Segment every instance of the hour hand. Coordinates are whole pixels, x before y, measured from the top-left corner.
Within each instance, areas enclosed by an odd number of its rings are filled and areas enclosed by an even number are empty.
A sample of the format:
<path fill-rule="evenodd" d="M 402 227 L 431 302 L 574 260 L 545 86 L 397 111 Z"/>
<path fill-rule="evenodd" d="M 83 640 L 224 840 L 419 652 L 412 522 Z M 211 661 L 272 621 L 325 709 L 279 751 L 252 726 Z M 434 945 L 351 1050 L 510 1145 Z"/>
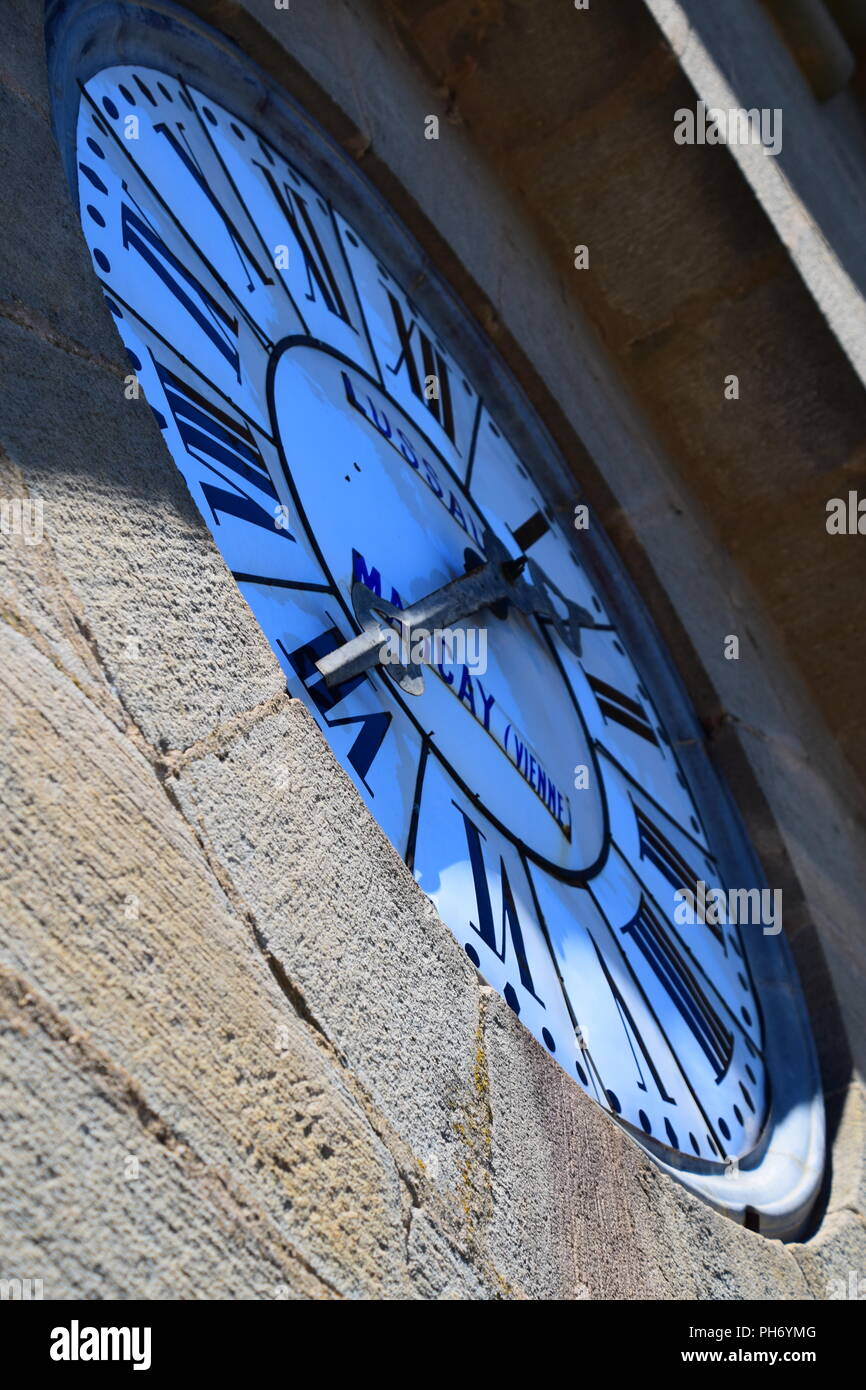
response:
<path fill-rule="evenodd" d="M 472 567 L 467 573 L 429 594 L 406 609 L 401 609 L 381 598 L 360 581 L 353 583 L 351 594 L 352 604 L 362 632 L 319 660 L 316 665 L 329 687 L 337 685 L 380 663 L 387 666 L 389 673 L 407 693 L 422 694 L 424 686 L 420 664 L 412 661 L 413 635 L 443 630 L 485 607 L 515 597 L 514 584 L 526 561 L 522 557 L 514 561 L 503 548 L 495 557 Z M 394 656 L 396 629 L 399 629 L 398 655 Z"/>
<path fill-rule="evenodd" d="M 403 610 L 381 598 L 359 581 L 352 584 L 351 599 L 362 632 L 315 663 L 328 686 L 338 685 L 381 663 L 387 665 L 390 674 L 407 693 L 420 694 L 423 690 L 423 676 L 420 665 L 410 659 L 413 634 L 422 631 L 427 634 L 443 629 L 499 602 L 511 603 L 522 612 L 551 621 L 566 644 L 579 656 L 581 649 L 580 628 L 595 626 L 590 614 L 561 595 L 535 563 L 520 555 L 515 559 L 489 529 L 483 537 L 487 560 Z M 399 658 L 394 657 L 395 626 L 400 631 Z M 533 583 L 527 583 L 522 574 L 528 562 Z"/>

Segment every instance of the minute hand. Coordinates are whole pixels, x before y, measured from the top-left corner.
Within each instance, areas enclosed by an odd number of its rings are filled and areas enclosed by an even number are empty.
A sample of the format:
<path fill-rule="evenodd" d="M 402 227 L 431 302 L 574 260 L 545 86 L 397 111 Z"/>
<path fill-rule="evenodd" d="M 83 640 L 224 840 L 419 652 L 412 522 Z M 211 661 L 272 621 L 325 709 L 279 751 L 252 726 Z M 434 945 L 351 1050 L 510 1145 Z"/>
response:
<path fill-rule="evenodd" d="M 420 666 L 409 661 L 402 665 L 394 662 L 387 640 L 395 622 L 401 627 L 404 650 L 411 649 L 413 632 L 440 630 L 473 615 L 481 609 L 505 600 L 525 613 L 551 620 L 568 646 L 579 656 L 581 651 L 580 628 L 595 626 L 590 613 L 562 597 L 533 561 L 528 562 L 533 582 L 528 584 L 521 574 L 528 563 L 525 555 L 513 559 L 497 537 L 487 529 L 483 542 L 488 561 L 435 591 L 403 610 L 379 597 L 359 581 L 352 586 L 352 601 L 362 632 L 315 663 L 329 687 L 337 685 L 386 660 L 391 674 L 408 693 L 421 694 L 424 681 Z M 384 628 L 378 619 L 386 619 Z"/>

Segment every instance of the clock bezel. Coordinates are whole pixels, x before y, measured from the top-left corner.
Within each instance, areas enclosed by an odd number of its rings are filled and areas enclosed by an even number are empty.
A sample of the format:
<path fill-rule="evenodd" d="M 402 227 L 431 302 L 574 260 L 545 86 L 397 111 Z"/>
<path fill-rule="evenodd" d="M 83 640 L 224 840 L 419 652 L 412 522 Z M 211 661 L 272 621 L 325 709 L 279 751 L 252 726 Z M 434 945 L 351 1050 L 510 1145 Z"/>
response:
<path fill-rule="evenodd" d="M 54 130 L 77 207 L 76 132 L 79 84 L 109 65 L 166 63 L 256 129 L 267 121 L 267 135 L 315 185 L 328 173 L 328 198 L 376 248 L 400 283 L 413 283 L 413 298 L 470 379 L 484 382 L 486 402 L 549 504 L 568 517 L 581 491 L 537 412 L 493 346 L 401 219 L 349 155 L 287 92 L 226 36 L 171 0 L 48 0 L 46 25 Z M 666 1171 L 723 1213 L 772 1237 L 794 1239 L 809 1216 L 824 1175 L 824 1109 L 818 1065 L 804 997 L 786 941 L 756 932 L 742 937 L 749 974 L 762 1019 L 770 1104 L 762 1139 L 742 1165 L 736 1183 L 687 1160 L 671 1162 L 671 1152 L 620 1119 L 615 1121 Z M 684 684 L 662 642 L 647 607 L 598 522 L 581 534 L 581 560 L 614 622 L 675 746 L 725 882 L 764 886 L 766 882 L 733 798 L 714 766 Z M 798 1153 L 799 1174 L 784 1178 L 787 1154 Z M 211 68 L 215 51 L 221 58 L 218 79 Z"/>

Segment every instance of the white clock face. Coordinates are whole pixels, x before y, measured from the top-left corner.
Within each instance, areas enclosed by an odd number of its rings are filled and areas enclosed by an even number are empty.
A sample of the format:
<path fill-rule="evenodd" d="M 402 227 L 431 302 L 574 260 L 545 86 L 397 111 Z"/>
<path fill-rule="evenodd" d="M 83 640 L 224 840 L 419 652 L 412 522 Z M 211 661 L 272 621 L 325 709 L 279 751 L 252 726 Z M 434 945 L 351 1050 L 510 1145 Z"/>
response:
<path fill-rule="evenodd" d="M 582 533 L 558 520 L 485 396 L 485 381 L 464 371 L 452 332 L 447 344 L 369 235 L 363 236 L 329 186 L 327 158 L 320 161 L 315 184 L 284 140 L 203 92 L 171 63 L 104 65 L 81 84 L 76 153 L 80 214 L 94 263 L 138 381 L 204 520 L 285 671 L 289 692 L 303 699 L 358 791 L 472 962 L 571 1078 L 673 1168 L 711 1175 L 747 1158 L 761 1143 L 771 1099 L 762 1023 L 743 932 L 711 911 L 685 922 L 677 892 L 726 887 L 705 819 L 641 675 L 581 560 Z M 401 610 L 490 561 L 490 536 L 513 558 L 531 560 L 534 583 L 586 615 L 579 642 L 568 642 L 552 619 L 500 603 L 452 622 L 450 645 L 427 653 L 421 694 L 408 694 L 385 663 L 328 686 L 316 663 L 358 634 L 357 587 Z"/>

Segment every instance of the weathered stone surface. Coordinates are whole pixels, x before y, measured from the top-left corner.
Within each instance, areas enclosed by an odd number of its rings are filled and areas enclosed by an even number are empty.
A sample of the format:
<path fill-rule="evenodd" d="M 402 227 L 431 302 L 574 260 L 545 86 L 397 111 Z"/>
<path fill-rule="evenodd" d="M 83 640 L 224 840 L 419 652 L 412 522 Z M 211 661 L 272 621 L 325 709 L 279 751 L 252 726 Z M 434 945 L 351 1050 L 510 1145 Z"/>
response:
<path fill-rule="evenodd" d="M 749 726 L 801 750 L 805 738 L 815 732 L 829 744 L 826 731 L 809 711 L 802 685 L 788 666 L 778 633 L 756 604 L 754 592 L 722 550 L 711 523 L 697 514 L 685 495 L 673 490 L 660 494 L 646 506 L 629 505 L 611 516 L 607 530 L 628 563 L 642 596 L 650 595 L 655 580 L 672 603 L 672 612 L 657 617 L 667 647 L 686 676 L 694 708 L 706 725 L 712 726 L 723 713 L 747 721 Z M 737 661 L 724 658 L 728 635 L 739 637 L 740 656 Z M 677 603 L 676 596 L 688 592 L 687 609 Z"/>
<path fill-rule="evenodd" d="M 687 80 L 641 3 L 576 11 L 571 6 L 545 3 L 513 10 L 501 6 L 474 23 L 467 7 L 429 6 L 422 14 L 407 0 L 397 0 L 394 6 L 426 67 L 454 90 L 459 112 L 505 182 L 531 190 L 534 210 L 550 229 L 562 273 L 620 341 L 635 347 L 656 333 L 686 333 L 694 306 L 742 271 L 743 262 L 767 253 L 774 240 L 747 186 L 719 176 L 724 154 L 675 145 L 673 111 L 695 100 Z M 570 275 L 575 242 L 590 247 L 590 274 Z M 505 73 L 514 97 L 502 101 Z M 464 61 L 453 61 L 459 45 Z"/>
<path fill-rule="evenodd" d="M 866 1222 L 866 1089 L 860 1081 L 854 1081 L 846 1091 L 839 1118 L 839 1141 L 834 1148 L 832 1167 L 832 1183 L 828 1203 L 830 1213 L 847 1209 Z"/>
<path fill-rule="evenodd" d="M 818 1299 L 862 1299 L 866 1291 L 866 1226 L 861 1217 L 847 1210 L 831 1213 L 826 1219 L 822 1229 L 807 1246 L 793 1246 L 792 1251 L 802 1270 L 811 1297 Z"/>
<path fill-rule="evenodd" d="M 122 710 L 90 641 L 86 622 L 81 605 L 58 565 L 49 536 L 43 533 L 37 541 L 37 532 L 44 523 L 44 499 L 31 497 L 19 469 L 0 450 L 0 498 L 19 503 L 27 510 L 28 525 L 18 534 L 6 534 L 0 537 L 0 608 L 4 621 L 27 636 L 32 643 L 68 675 L 109 718 L 123 728 L 125 721 Z"/>
<path fill-rule="evenodd" d="M 61 335 L 74 351 L 122 365 L 126 360 L 99 289 L 81 229 L 77 207 L 70 194 L 57 145 L 46 114 L 23 95 L 3 84 L 0 72 L 0 163 L 4 171 L 4 205 L 26 212 L 26 224 L 6 235 L 0 271 L 0 312 L 28 324 L 34 324 L 47 334 Z"/>
<path fill-rule="evenodd" d="M 297 1255 L 275 1221 L 253 1202 L 231 1171 L 210 1167 L 154 1114 L 131 1079 L 100 1054 L 22 981 L 4 971 L 0 977 L 0 1104 L 4 1116 L 0 1195 L 3 1214 L 0 1244 L 0 1278 L 41 1279 L 44 1299 L 206 1299 L 331 1298 L 334 1292 Z"/>
<path fill-rule="evenodd" d="M 643 1189 L 645 1205 L 641 1212 L 640 1232 L 647 1259 L 655 1266 L 670 1292 L 664 1296 L 683 1299 L 784 1301 L 808 1298 L 806 1286 L 788 1246 L 749 1231 L 720 1216 L 676 1182 L 666 1180 L 652 1164 L 645 1161 L 639 1183 Z"/>
<path fill-rule="evenodd" d="M 42 335 L 0 320 L 0 366 L 4 382 L 4 415 L 0 438 L 32 497 L 44 498 L 46 533 L 88 633 L 88 637 L 129 719 L 156 746 L 181 748 L 205 736 L 215 725 L 280 693 L 285 684 L 267 643 L 208 534 L 145 402 L 124 399 L 123 378 L 49 343 Z"/>
<path fill-rule="evenodd" d="M 809 1000 L 812 1023 L 828 1058 L 834 1057 L 841 1071 L 845 1058 L 845 1038 L 862 1076 L 866 1059 L 866 935 L 862 907 L 866 885 L 866 861 L 858 794 L 847 800 L 844 780 L 828 780 L 829 769 L 820 761 L 795 756 L 781 742 L 761 737 L 741 722 L 731 730 L 770 799 L 773 821 L 765 840 L 758 820 L 749 825 L 771 883 L 784 889 L 785 875 L 793 869 L 808 919 L 784 917 L 796 953 L 803 952 L 800 972 Z M 834 990 L 811 998 L 807 964 L 818 941 L 828 964 Z M 776 867 L 771 856 L 778 854 L 780 836 L 786 860 Z M 838 1076 L 830 1079 L 830 1084 L 839 1084 Z"/>
<path fill-rule="evenodd" d="M 741 0 L 732 0 L 723 12 L 694 0 L 644 0 L 673 46 L 695 91 L 712 106 L 762 108 L 784 112 L 783 142 L 775 158 L 748 143 L 733 144 L 731 151 L 810 290 L 862 378 L 866 379 L 863 288 L 866 284 L 866 255 L 857 230 L 866 211 L 863 183 L 863 145 L 857 122 L 834 121 L 816 102 L 804 97 L 804 64 L 795 62 L 780 34 L 773 27 L 764 8 Z M 826 35 L 818 44 L 819 62 L 828 60 Z"/>
<path fill-rule="evenodd" d="M 44 19 L 43 6 L 28 0 L 7 0 L 4 10 L 4 30 L 2 55 L 0 59 L 0 81 L 22 96 L 48 118 L 49 99 L 43 23 Z"/>
<path fill-rule="evenodd" d="M 413 1209 L 408 1241 L 409 1275 L 417 1297 L 427 1300 L 485 1300 L 503 1295 L 504 1289 L 479 1280 L 468 1259 L 457 1254 L 447 1242 L 438 1228 L 428 1219 L 423 1210 Z"/>
<path fill-rule="evenodd" d="M 322 1281 L 347 1294 L 396 1294 L 405 1288 L 405 1243 L 397 1168 L 332 1062 L 275 982 L 244 921 L 227 903 L 189 828 L 173 808 L 149 765 L 50 663 L 5 627 L 0 714 L 7 763 L 3 789 L 2 862 L 11 867 L 1 886 L 5 962 L 65 1018 L 69 1029 L 127 1073 L 152 1114 L 210 1171 L 226 1174 L 280 1230 Z M 98 1253 L 91 1245 L 82 1258 L 94 1262 Z"/>
<path fill-rule="evenodd" d="M 48 1050 L 75 1038 L 63 1054 L 83 1072 L 70 1099 L 69 1184 L 82 1161 L 82 1113 L 110 1167 L 109 1143 L 129 1157 L 158 1144 L 176 1164 L 185 1159 L 177 1202 L 220 1199 L 224 1229 L 232 1229 L 241 1195 L 259 1209 L 275 1246 L 246 1245 L 224 1277 L 254 1282 L 254 1296 L 362 1292 L 393 1295 L 410 1286 L 421 1297 L 800 1297 L 797 1273 L 782 1250 L 716 1216 L 658 1172 L 535 1044 L 496 995 L 484 989 L 485 1026 L 471 1054 L 440 1037 L 429 1094 L 415 1100 L 396 1078 L 389 1031 L 379 1020 L 339 1015 L 351 981 L 329 998 L 304 955 L 285 953 L 286 968 L 298 969 L 302 1010 L 319 998 L 336 1047 L 352 1049 L 345 1074 L 277 989 L 237 903 L 226 903 L 199 848 L 141 756 L 18 634 L 9 635 L 2 704 L 12 768 L 3 791 L 13 845 L 28 833 L 37 859 L 52 866 L 44 883 L 3 885 L 21 895 L 23 910 L 4 905 L 10 966 L 25 980 L 12 1003 L 31 991 Z M 153 1219 L 136 1242 L 136 1286 L 168 1296 L 160 1223 L 173 1188 L 156 1175 Z M 417 1147 L 439 1126 L 441 1136 L 414 1171 L 418 1194 L 402 1215 L 397 1164 L 373 1131 L 406 1128 Z M 195 814 L 190 786 L 232 799 L 229 782 L 216 779 L 207 753 L 189 762 L 179 778 L 179 798 L 211 853 L 215 812 Z M 51 1249 L 51 1279 L 69 1279 L 69 1292 L 113 1288 L 114 1273 L 101 1274 L 93 1247 L 76 1274 L 60 1234 Z M 459 980 L 466 964 L 449 933 L 416 905 L 401 930 L 440 940 L 442 982 Z M 239 841 L 220 847 L 224 870 L 250 890 L 248 852 Z M 9 1245 L 21 1270 L 43 1248 L 16 1237 Z M 400 1043 L 411 1081 L 424 1073 L 411 1036 Z M 455 1199 L 463 1211 L 456 1239 L 442 1230 Z M 275 714 L 233 741 L 265 750 L 251 735 L 278 722 Z M 372 1120 L 351 1093 L 357 1086 L 372 1093 Z M 362 958 L 375 974 L 377 941 L 364 941 Z M 361 815 L 368 852 L 380 832 Z M 119 1221 L 133 1221 L 130 1195 L 120 1205 Z M 84 855 L 77 830 L 86 817 L 90 831 Z M 39 1120 L 38 1144 L 56 1142 Z M 454 1083 L 450 1096 L 441 1072 L 448 1065 Z M 421 896 L 407 875 L 406 898 Z M 195 1248 L 205 1270 L 210 1247 Z M 415 1036 L 429 1043 L 432 1022 Z M 304 736 L 319 735 L 305 715 Z M 113 1113 L 125 1096 L 123 1124 Z M 370 915 L 369 891 L 358 916 Z M 428 974 L 438 957 L 428 946 Z M 320 831 L 327 833 L 329 797 Z M 237 762 L 228 773 L 243 782 Z"/>
<path fill-rule="evenodd" d="M 482 1240 L 503 1277 L 532 1298 L 790 1299 L 807 1296 L 802 1274 L 784 1246 L 747 1231 L 719 1215 L 660 1172 L 616 1124 L 586 1097 L 526 1032 L 496 994 L 486 990 L 484 1040 L 490 1128 L 478 1130 L 473 1181 L 484 1211 Z"/>
<path fill-rule="evenodd" d="M 704 304 L 699 316 L 635 363 L 647 392 L 666 391 L 672 415 L 667 438 L 676 430 L 680 451 L 690 459 L 689 477 L 729 548 L 747 552 L 759 540 L 778 547 L 791 527 L 786 525 L 802 487 L 846 464 L 863 445 L 863 391 L 851 372 L 837 371 L 838 345 L 826 325 L 814 322 L 814 308 L 807 299 L 792 297 L 786 275 L 776 273 L 752 277 L 734 291 Z M 804 556 L 799 565 L 788 563 L 781 568 L 802 599 L 803 572 L 819 575 L 820 563 L 811 566 Z M 784 506 L 779 495 L 779 458 L 767 441 L 786 439 Z M 815 516 L 814 541 L 838 545 L 825 531 L 826 512 L 822 505 Z M 739 399 L 726 399 L 726 379 L 730 373 L 739 377 Z M 791 431 L 792 404 L 796 403 L 797 431 Z M 703 445 L 708 436 L 715 442 L 711 452 Z M 754 332 L 756 322 L 763 326 L 760 336 Z"/>
<path fill-rule="evenodd" d="M 478 1015 L 478 985 L 475 971 L 372 819 L 301 702 L 287 700 L 285 707 L 184 763 L 167 784 L 254 918 L 256 934 L 298 990 L 309 1013 L 414 1158 L 436 1172 L 435 1192 L 454 1229 L 462 1229 L 461 1180 L 462 1147 L 454 1135 L 457 1118 L 471 1101 Z"/>
<path fill-rule="evenodd" d="M 689 458 L 689 479 L 701 494 L 725 549 L 733 553 L 741 572 L 788 636 L 803 677 L 825 709 L 833 709 L 836 728 L 855 764 L 865 742 L 860 702 L 850 699 L 863 658 L 859 635 L 862 625 L 857 599 L 866 578 L 866 562 L 859 537 L 828 535 L 826 503 L 834 497 L 846 498 L 864 469 L 864 396 L 852 373 L 835 370 L 838 346 L 825 324 L 812 324 L 813 306 L 792 298 L 784 277 L 777 276 L 708 308 L 701 321 L 657 349 L 637 370 L 648 394 L 667 393 L 675 419 L 667 439 L 676 434 L 677 453 Z M 779 496 L 779 459 L 766 441 L 787 438 L 794 398 L 798 425 L 785 448 L 784 500 Z M 729 372 L 738 375 L 740 400 L 725 400 L 725 380 Z M 715 442 L 712 451 L 704 446 L 708 436 Z M 764 327 L 759 335 L 752 330 L 756 321 Z"/>

